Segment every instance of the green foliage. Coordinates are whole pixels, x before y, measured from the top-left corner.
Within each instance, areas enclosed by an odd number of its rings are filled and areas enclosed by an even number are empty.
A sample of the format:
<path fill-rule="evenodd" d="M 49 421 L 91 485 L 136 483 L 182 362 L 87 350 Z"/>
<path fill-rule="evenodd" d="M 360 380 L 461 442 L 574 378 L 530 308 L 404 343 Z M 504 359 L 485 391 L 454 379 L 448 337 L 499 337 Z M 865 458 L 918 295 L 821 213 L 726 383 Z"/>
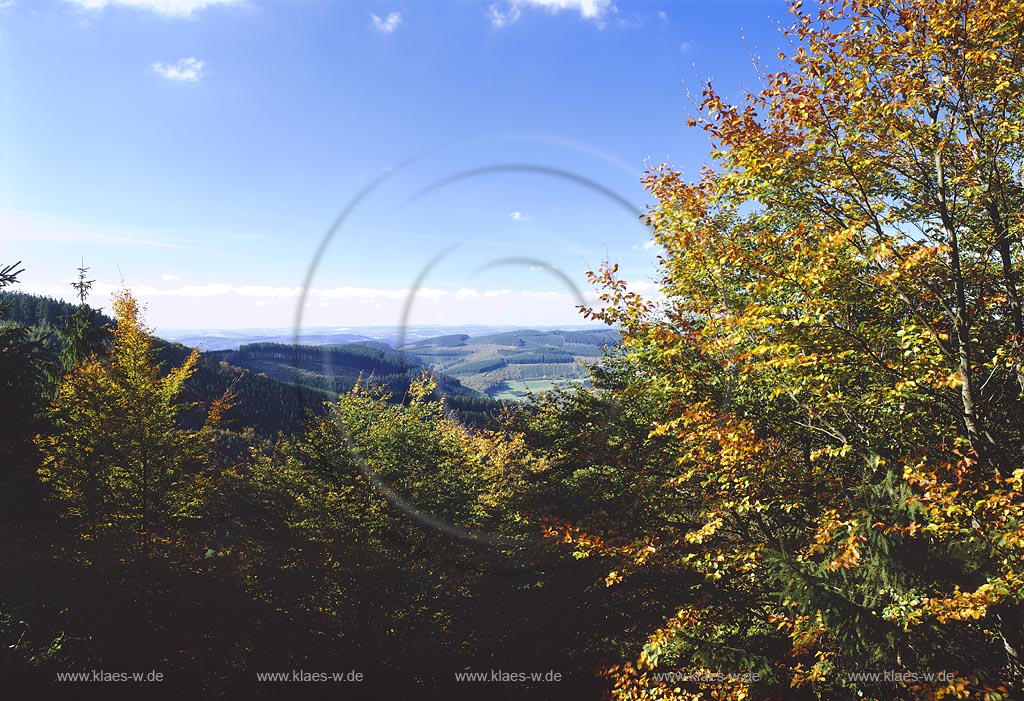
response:
<path fill-rule="evenodd" d="M 94 281 L 86 280 L 88 269 L 83 264 L 78 270 L 78 280 L 72 284 L 80 303 L 72 314 L 65 316 L 60 334 L 63 345 L 60 352 L 60 362 L 65 372 L 69 372 L 82 362 L 100 351 L 105 340 L 102 330 L 103 317 L 87 304 L 88 295 Z"/>
<path fill-rule="evenodd" d="M 155 539 L 176 518 L 182 517 L 178 499 L 189 478 L 207 459 L 208 438 L 204 433 L 180 429 L 176 418 L 182 408 L 178 401 L 185 382 L 194 371 L 198 353 L 194 351 L 183 365 L 162 375 L 152 356 L 152 339 L 141 319 L 137 302 L 125 291 L 115 298 L 114 305 L 117 322 L 110 359 L 94 357 L 77 365 L 61 383 L 48 413 L 53 428 L 36 440 L 43 457 L 40 474 L 68 516 L 89 540 L 109 535 L 138 553 L 148 553 Z"/>
<path fill-rule="evenodd" d="M 49 297 L 9 290 L 0 292 L 0 301 L 8 308 L 7 319 L 26 326 L 43 326 L 56 328 L 61 325 L 62 320 L 74 314 L 79 305 L 66 302 Z M 96 319 L 101 328 L 112 324 L 114 320 L 96 311 Z"/>

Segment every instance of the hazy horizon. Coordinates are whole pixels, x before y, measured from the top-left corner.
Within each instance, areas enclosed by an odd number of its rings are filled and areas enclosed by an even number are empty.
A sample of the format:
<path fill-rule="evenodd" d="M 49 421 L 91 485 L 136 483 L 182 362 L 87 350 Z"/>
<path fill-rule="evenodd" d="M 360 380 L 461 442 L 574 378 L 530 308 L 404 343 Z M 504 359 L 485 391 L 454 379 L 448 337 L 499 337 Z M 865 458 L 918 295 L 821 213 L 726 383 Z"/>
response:
<path fill-rule="evenodd" d="M 291 343 L 296 340 L 303 345 L 321 345 L 368 342 L 382 342 L 397 348 L 409 343 L 460 333 L 472 337 L 486 336 L 490 334 L 514 331 L 581 331 L 609 329 L 606 324 L 586 324 L 552 326 L 548 325 L 495 325 L 475 324 L 453 325 L 412 324 L 407 326 L 393 325 L 306 327 L 297 332 L 294 327 L 262 327 L 243 329 L 217 328 L 205 329 L 183 328 L 155 328 L 153 333 L 162 338 L 208 351 L 234 349 L 246 343 L 263 342 Z"/>

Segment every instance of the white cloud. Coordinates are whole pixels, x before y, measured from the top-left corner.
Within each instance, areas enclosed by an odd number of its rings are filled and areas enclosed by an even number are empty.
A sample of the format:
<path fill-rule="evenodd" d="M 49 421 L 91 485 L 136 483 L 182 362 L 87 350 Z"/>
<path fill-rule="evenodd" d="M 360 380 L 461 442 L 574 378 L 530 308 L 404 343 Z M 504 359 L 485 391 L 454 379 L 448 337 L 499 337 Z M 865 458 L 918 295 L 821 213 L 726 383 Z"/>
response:
<path fill-rule="evenodd" d="M 405 299 L 413 295 L 417 298 L 437 298 L 447 295 L 447 291 L 430 288 L 420 288 L 416 290 L 401 289 L 366 288 L 350 286 L 331 288 L 314 288 L 309 291 L 309 297 L 314 298 L 346 299 L 353 300 Z"/>
<path fill-rule="evenodd" d="M 381 32 L 389 34 L 393 32 L 398 27 L 401 22 L 401 12 L 392 12 L 383 18 L 375 14 L 371 14 L 371 19 L 374 27 Z"/>
<path fill-rule="evenodd" d="M 518 211 L 514 211 L 510 214 L 510 218 L 516 221 L 523 221 L 527 219 L 527 218 L 522 212 Z"/>
<path fill-rule="evenodd" d="M 506 10 L 502 10 L 497 4 L 491 4 L 485 13 L 493 27 L 500 28 L 517 21 L 521 15 L 521 11 L 518 4 L 514 4 Z"/>
<path fill-rule="evenodd" d="M 108 6 L 114 6 L 129 7 L 148 11 L 168 17 L 191 17 L 194 12 L 216 5 L 243 5 L 245 0 L 64 0 L 86 10 L 100 10 Z"/>
<path fill-rule="evenodd" d="M 165 274 L 160 276 L 160 279 L 164 281 L 172 281 L 179 280 L 181 276 L 174 274 Z"/>
<path fill-rule="evenodd" d="M 634 244 L 631 249 L 635 251 L 649 250 L 659 246 L 658 242 L 652 238 L 646 241 L 642 244 Z"/>
<path fill-rule="evenodd" d="M 584 19 L 599 20 L 608 12 L 613 12 L 617 11 L 611 0 L 517 0 L 523 4 L 544 8 L 550 12 L 555 13 L 565 10 L 576 10 Z"/>
<path fill-rule="evenodd" d="M 682 52 L 686 52 L 690 50 L 693 46 L 692 42 L 684 41 L 678 46 Z"/>
<path fill-rule="evenodd" d="M 645 293 L 651 293 L 652 296 L 660 296 L 660 286 L 656 283 L 648 281 L 638 280 L 626 281 L 628 291 L 644 294 Z"/>
<path fill-rule="evenodd" d="M 578 12 L 581 18 L 596 22 L 599 26 L 603 26 L 603 21 L 608 14 L 613 14 L 618 11 L 616 6 L 609 0 L 508 0 L 504 7 L 497 3 L 489 6 L 485 13 L 491 22 L 492 26 L 499 28 L 515 22 L 521 17 L 523 9 L 528 7 L 544 9 L 553 14 L 566 10 Z"/>
<path fill-rule="evenodd" d="M 153 63 L 150 67 L 158 74 L 169 80 L 181 82 L 198 82 L 203 76 L 204 61 L 192 57 L 179 60 L 175 64 Z"/>

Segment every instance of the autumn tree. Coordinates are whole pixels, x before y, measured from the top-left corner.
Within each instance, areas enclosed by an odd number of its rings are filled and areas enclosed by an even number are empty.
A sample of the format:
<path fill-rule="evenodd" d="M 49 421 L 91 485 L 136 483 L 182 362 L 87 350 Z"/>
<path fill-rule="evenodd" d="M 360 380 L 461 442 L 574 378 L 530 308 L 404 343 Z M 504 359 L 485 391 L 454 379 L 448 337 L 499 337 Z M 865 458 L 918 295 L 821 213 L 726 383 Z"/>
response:
<path fill-rule="evenodd" d="M 199 351 L 193 351 L 181 366 L 165 372 L 153 361 L 153 338 L 143 322 L 138 303 L 127 290 L 116 295 L 113 304 L 116 320 L 110 357 L 92 356 L 74 367 L 58 388 L 56 397 L 48 411 L 53 430 L 36 438 L 44 459 L 39 474 L 51 488 L 65 512 L 79 526 L 88 540 L 108 535 L 127 544 L 136 554 L 148 555 L 155 539 L 176 516 L 182 516 L 179 495 L 190 477 L 204 462 L 209 439 L 205 432 L 180 429 L 177 418 L 184 407 L 179 400 L 183 385 L 195 370 Z M 215 406 L 211 416 L 215 421 L 221 411 Z"/>
<path fill-rule="evenodd" d="M 1024 104 L 1024 17 L 1016 4 L 984 0 L 850 1 L 809 12 L 792 4 L 791 52 L 779 55 L 785 69 L 763 75 L 764 89 L 729 105 L 709 83 L 693 125 L 709 132 L 715 162 L 693 183 L 665 165 L 650 172 L 644 183 L 659 201 L 648 216 L 662 249 L 664 303 L 656 303 L 631 293 L 610 264 L 593 277 L 604 287 L 605 308 L 592 314 L 624 329 L 624 346 L 668 397 L 669 414 L 652 423 L 652 433 L 674 438 L 677 468 L 663 483 L 665 521 L 631 547 L 611 553 L 617 560 L 699 572 L 705 581 L 679 600 L 680 608 L 650 639 L 635 660 L 611 670 L 617 698 L 881 698 L 1006 697 L 1021 687 L 1024 509 L 1020 455 L 1024 452 L 1024 340 L 1020 296 Z M 951 681 L 913 679 L 881 684 L 849 675 L 871 669 L 952 672 Z M 717 673 L 757 671 L 759 679 L 699 677 L 679 683 L 654 676 L 661 669 Z M 557 534 L 590 549 L 594 540 L 579 529 Z"/>

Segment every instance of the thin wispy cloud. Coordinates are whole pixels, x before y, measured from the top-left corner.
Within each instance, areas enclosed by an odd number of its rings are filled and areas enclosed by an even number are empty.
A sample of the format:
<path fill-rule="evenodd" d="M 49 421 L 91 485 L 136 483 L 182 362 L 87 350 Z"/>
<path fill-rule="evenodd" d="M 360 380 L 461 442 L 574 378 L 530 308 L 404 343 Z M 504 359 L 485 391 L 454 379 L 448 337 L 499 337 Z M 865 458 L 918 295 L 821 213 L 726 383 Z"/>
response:
<path fill-rule="evenodd" d="M 501 28 L 511 23 L 518 21 L 521 15 L 521 11 L 518 5 L 514 4 L 504 9 L 497 4 L 492 4 L 487 9 L 485 13 L 493 27 Z"/>
<path fill-rule="evenodd" d="M 522 17 L 524 9 L 531 8 L 537 8 L 555 14 L 565 11 L 577 12 L 582 19 L 594 22 L 601 26 L 608 15 L 616 13 L 618 8 L 609 0 L 509 0 L 504 4 L 496 3 L 489 6 L 485 12 L 493 27 L 500 28 L 517 21 Z"/>
<path fill-rule="evenodd" d="M 514 211 L 510 213 L 510 218 L 515 221 L 525 221 L 529 219 L 525 214 L 520 211 Z"/>
<path fill-rule="evenodd" d="M 140 236 L 137 230 L 125 227 L 99 226 L 83 224 L 52 215 L 16 210 L 0 210 L 0 242 L 10 242 L 25 241 L 33 242 L 46 241 L 55 243 L 96 245 L 120 247 L 125 246 L 151 248 L 190 250 L 204 250 L 193 246 L 185 245 L 156 236 Z"/>
<path fill-rule="evenodd" d="M 446 298 L 465 299 L 502 297 L 514 295 L 525 298 L 562 295 L 558 292 L 500 289 L 483 289 L 461 288 L 454 292 L 436 288 L 383 288 L 347 286 L 321 288 L 310 288 L 305 291 L 307 300 L 336 300 L 359 301 L 386 300 L 405 300 L 411 297 L 430 300 Z M 181 285 L 174 287 L 141 284 L 131 285 L 132 292 L 140 297 L 208 298 L 233 296 L 267 300 L 296 299 L 303 295 L 303 288 L 298 286 L 254 285 L 219 283 Z M 57 296 L 65 293 L 63 285 L 26 285 L 21 289 L 33 293 Z M 123 287 L 122 283 L 96 282 L 93 291 L 101 297 L 115 292 Z M 162 280 L 178 280 L 178 275 L 163 275 Z"/>
<path fill-rule="evenodd" d="M 635 251 L 651 250 L 652 249 L 659 245 L 655 239 L 651 238 L 646 241 L 642 244 L 634 244 L 631 248 Z"/>
<path fill-rule="evenodd" d="M 179 82 L 197 82 L 203 78 L 205 61 L 191 57 L 182 59 L 172 64 L 167 64 L 158 62 L 151 64 L 152 70 L 168 80 Z"/>
<path fill-rule="evenodd" d="M 96 11 L 111 6 L 133 8 L 152 12 L 156 14 L 168 17 L 179 17 L 184 18 L 191 17 L 195 13 L 208 7 L 215 6 L 243 5 L 245 0 L 65 0 L 65 2 L 75 5 L 84 10 Z"/>
<path fill-rule="evenodd" d="M 375 14 L 371 14 L 371 18 L 374 28 L 383 33 L 390 34 L 400 25 L 402 18 L 400 12 L 391 12 L 385 17 L 381 17 Z"/>

